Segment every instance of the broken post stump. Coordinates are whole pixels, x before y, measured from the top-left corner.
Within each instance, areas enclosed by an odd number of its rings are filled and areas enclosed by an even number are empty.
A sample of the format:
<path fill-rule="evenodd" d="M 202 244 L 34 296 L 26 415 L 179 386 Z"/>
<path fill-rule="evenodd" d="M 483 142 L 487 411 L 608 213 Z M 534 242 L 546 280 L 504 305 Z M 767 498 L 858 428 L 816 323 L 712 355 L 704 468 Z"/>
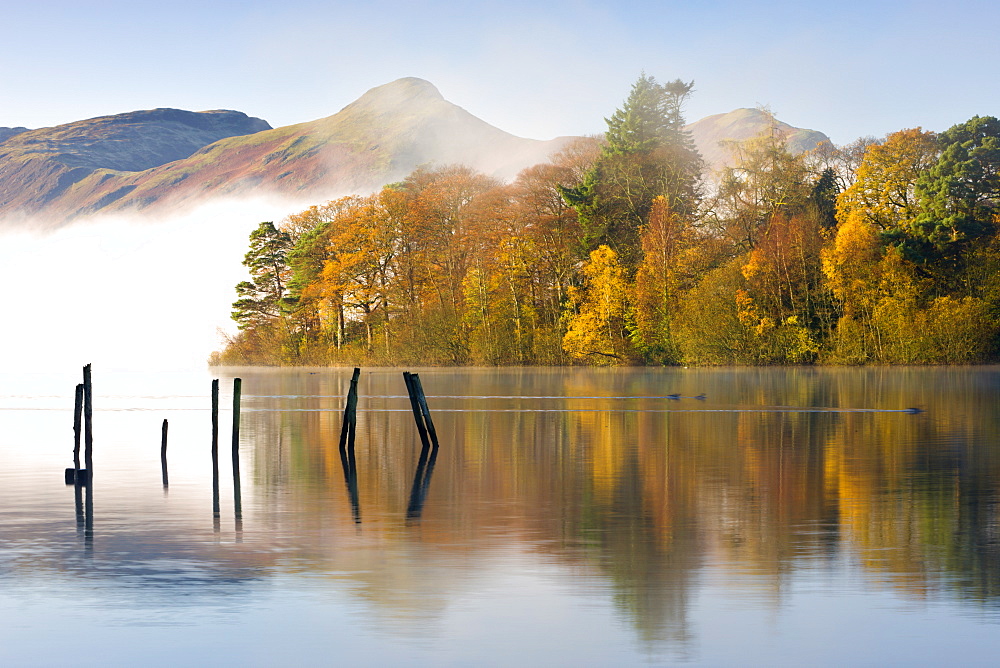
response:
<path fill-rule="evenodd" d="M 346 399 L 341 432 L 339 446 L 343 450 L 354 446 L 353 429 L 356 422 L 357 388 L 360 375 L 360 368 L 354 368 L 347 397 Z"/>

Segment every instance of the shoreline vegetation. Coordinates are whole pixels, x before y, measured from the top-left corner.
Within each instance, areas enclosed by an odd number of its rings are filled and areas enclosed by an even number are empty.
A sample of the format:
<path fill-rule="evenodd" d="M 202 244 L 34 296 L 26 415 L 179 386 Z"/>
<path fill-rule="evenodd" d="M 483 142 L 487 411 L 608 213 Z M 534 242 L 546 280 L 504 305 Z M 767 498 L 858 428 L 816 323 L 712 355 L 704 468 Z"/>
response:
<path fill-rule="evenodd" d="M 938 134 L 914 128 L 837 147 L 825 143 L 804 154 L 790 154 L 777 123 L 757 138 L 730 143 L 731 165 L 710 174 L 684 128 L 683 106 L 694 85 L 677 80 L 662 84 L 643 74 L 608 122 L 605 136 L 581 140 L 506 184 L 462 166 L 423 168 L 373 194 L 345 197 L 257 227 L 245 258 L 252 280 L 239 283 L 232 314 L 240 329 L 210 360 L 213 365 L 252 366 L 755 365 L 974 364 L 1000 361 L 1000 120 L 977 116 Z"/>

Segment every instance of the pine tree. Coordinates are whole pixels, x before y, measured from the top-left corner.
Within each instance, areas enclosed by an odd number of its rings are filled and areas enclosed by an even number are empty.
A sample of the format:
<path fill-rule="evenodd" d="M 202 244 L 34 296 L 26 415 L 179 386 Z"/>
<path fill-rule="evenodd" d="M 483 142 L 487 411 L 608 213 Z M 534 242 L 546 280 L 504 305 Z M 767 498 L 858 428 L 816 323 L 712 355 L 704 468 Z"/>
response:
<path fill-rule="evenodd" d="M 233 305 L 232 318 L 238 323 L 241 330 L 252 329 L 262 326 L 281 316 L 285 293 L 285 282 L 288 272 L 286 257 L 291 245 L 291 238 L 288 234 L 277 229 L 272 222 L 263 222 L 250 234 L 250 248 L 245 257 L 243 263 L 249 270 L 252 281 L 241 281 L 236 287 L 237 294 L 239 298 Z"/>
<path fill-rule="evenodd" d="M 967 122 L 954 126 L 940 135 L 941 153 L 936 164 L 918 178 L 915 190 L 923 209 L 911 228 L 911 235 L 925 246 L 923 250 L 924 260 L 953 258 L 968 248 L 977 240 L 995 234 L 1000 208 L 1000 119 L 975 116 Z"/>

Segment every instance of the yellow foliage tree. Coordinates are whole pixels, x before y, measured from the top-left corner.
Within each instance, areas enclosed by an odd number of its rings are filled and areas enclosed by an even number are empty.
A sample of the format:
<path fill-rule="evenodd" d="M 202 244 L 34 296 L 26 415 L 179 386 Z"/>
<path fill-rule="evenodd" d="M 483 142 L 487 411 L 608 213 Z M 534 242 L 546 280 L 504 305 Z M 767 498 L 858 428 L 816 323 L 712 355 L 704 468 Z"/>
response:
<path fill-rule="evenodd" d="M 935 164 L 939 150 L 935 134 L 917 128 L 898 131 L 887 136 L 884 142 L 873 144 L 867 147 L 857 171 L 855 182 L 839 196 L 837 202 L 837 218 L 843 224 L 852 214 L 861 216 L 863 220 L 880 231 L 890 230 L 901 226 L 916 217 L 918 210 L 914 189 L 918 176 Z"/>
<path fill-rule="evenodd" d="M 568 318 L 567 331 L 563 338 L 563 348 L 573 359 L 603 366 L 627 363 L 634 358 L 634 352 L 628 340 L 626 325 L 628 287 L 624 271 L 615 252 L 608 246 L 602 245 L 590 253 L 590 259 L 583 265 L 584 286 L 570 288 L 571 311 Z"/>
<path fill-rule="evenodd" d="M 634 327 L 633 340 L 637 348 L 647 361 L 663 363 L 677 363 L 679 356 L 671 331 L 671 320 L 676 307 L 677 294 L 685 277 L 689 252 L 689 236 L 679 215 L 672 211 L 666 198 L 661 195 L 653 200 L 648 224 L 642 230 L 641 240 L 643 260 L 636 273 L 634 291 Z"/>

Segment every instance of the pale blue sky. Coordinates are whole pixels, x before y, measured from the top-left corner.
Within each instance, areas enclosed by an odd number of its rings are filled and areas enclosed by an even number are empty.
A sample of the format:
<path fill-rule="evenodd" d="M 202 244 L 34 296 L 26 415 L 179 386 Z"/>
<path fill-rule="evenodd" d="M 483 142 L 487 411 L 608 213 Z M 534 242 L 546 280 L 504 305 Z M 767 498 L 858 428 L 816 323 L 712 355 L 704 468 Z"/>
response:
<path fill-rule="evenodd" d="M 688 120 L 747 106 L 769 105 L 779 118 L 795 125 L 826 131 L 838 144 L 915 125 L 939 131 L 975 115 L 1000 115 L 1000 11 L 993 2 L 974 0 L 948 2 L 677 2 L 670 0 L 614 3 L 583 0 L 483 3 L 300 0 L 225 2 L 178 0 L 170 2 L 37 0 L 33 3 L 5 1 L 0 6 L 0 126 L 42 127 L 105 114 L 155 107 L 238 109 L 278 126 L 329 116 L 373 86 L 406 76 L 422 77 L 434 83 L 448 99 L 510 133 L 542 139 L 565 134 L 598 133 L 642 70 L 660 79 L 694 80 L 696 91 L 687 108 Z"/>

